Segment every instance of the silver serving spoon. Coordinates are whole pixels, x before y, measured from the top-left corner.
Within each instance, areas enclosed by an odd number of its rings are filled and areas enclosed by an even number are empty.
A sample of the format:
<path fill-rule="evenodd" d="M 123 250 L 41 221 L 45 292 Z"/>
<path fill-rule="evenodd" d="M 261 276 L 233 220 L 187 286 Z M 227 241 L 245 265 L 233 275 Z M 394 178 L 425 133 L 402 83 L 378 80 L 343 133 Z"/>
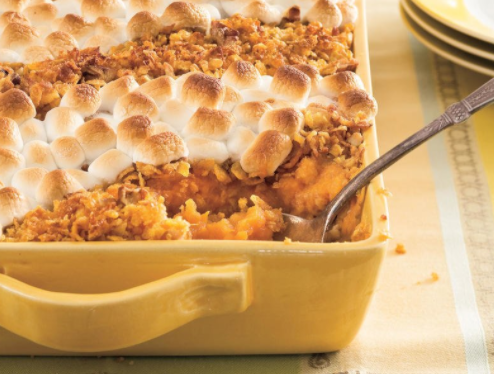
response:
<path fill-rule="evenodd" d="M 325 234 L 331 227 L 340 209 L 363 187 L 369 184 L 371 180 L 396 162 L 408 153 L 441 131 L 448 127 L 466 120 L 474 113 L 486 106 L 494 102 L 494 77 L 458 103 L 452 104 L 443 114 L 428 125 L 405 140 L 367 166 L 341 190 L 324 210 L 314 219 L 308 220 L 288 214 L 282 214 L 286 225 L 285 230 L 275 235 L 275 239 L 282 240 L 287 237 L 294 241 L 324 243 Z"/>

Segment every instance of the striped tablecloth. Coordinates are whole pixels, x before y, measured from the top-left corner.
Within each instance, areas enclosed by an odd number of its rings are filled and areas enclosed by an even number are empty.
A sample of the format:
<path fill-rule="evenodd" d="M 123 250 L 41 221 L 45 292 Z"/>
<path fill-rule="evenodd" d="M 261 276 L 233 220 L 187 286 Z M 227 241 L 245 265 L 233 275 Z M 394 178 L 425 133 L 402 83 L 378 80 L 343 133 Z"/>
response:
<path fill-rule="evenodd" d="M 0 358 L 0 374 L 72 374 L 103 374 L 149 373 L 156 374 L 200 373 L 339 374 L 433 373 L 462 373 L 485 374 L 494 366 L 494 106 L 477 114 L 465 124 L 457 125 L 408 156 L 385 174 L 385 183 L 394 196 L 389 201 L 392 233 L 394 237 L 385 261 L 378 289 L 365 323 L 357 338 L 348 348 L 336 353 L 316 353 L 312 355 L 185 358 L 28 358 L 10 357 Z M 400 19 L 398 0 L 369 0 L 368 7 L 370 46 L 374 92 L 381 108 L 377 121 L 381 152 L 385 151 L 432 120 L 449 105 L 485 82 L 488 78 L 463 69 L 429 52 L 407 32 Z M 401 255 L 393 250 L 399 242 L 404 245 L 407 254 Z"/>

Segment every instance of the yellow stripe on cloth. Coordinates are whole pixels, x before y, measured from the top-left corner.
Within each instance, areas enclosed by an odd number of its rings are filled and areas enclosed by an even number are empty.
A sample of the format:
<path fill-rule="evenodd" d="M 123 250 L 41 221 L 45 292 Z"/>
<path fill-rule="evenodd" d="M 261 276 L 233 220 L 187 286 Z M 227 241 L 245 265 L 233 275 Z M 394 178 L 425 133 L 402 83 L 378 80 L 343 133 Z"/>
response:
<path fill-rule="evenodd" d="M 494 212 L 494 104 L 473 115 L 471 122 L 473 122 L 478 148 L 482 162 L 485 175 L 489 186 L 491 199 L 491 204 Z M 458 74 L 461 91 L 463 97 L 471 92 L 486 82 L 489 77 L 458 67 Z"/>
<path fill-rule="evenodd" d="M 479 145 L 480 154 L 481 156 L 489 186 L 491 197 L 491 203 L 494 211 L 494 105 L 476 114 L 473 120 L 475 131 L 477 135 L 477 141 Z"/>

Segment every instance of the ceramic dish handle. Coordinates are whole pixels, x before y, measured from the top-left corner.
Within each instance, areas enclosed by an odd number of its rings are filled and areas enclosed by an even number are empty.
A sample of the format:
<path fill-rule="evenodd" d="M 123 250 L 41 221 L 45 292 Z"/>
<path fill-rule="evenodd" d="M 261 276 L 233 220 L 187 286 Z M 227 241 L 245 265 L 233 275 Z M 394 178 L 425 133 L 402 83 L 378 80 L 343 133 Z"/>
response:
<path fill-rule="evenodd" d="M 250 272 L 250 265 L 246 263 L 209 266 L 196 266 L 162 279 L 122 291 L 103 294 L 73 294 L 45 291 L 0 273 L 0 326 L 39 344 L 61 350 L 75 352 L 103 352 L 132 346 L 149 340 L 171 331 L 201 317 L 223 314 L 243 312 L 248 308 L 252 300 Z"/>

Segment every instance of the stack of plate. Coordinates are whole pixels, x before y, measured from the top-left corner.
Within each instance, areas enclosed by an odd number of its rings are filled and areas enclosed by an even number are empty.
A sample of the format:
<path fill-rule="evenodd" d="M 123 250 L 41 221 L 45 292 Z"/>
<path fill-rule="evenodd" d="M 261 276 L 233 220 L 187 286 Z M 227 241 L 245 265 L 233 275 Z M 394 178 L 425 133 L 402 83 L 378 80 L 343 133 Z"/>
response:
<path fill-rule="evenodd" d="M 494 76 L 494 0 L 401 0 L 401 6 L 402 16 L 407 26 L 420 42 L 430 49 L 443 57 L 463 66 L 481 73 Z"/>

